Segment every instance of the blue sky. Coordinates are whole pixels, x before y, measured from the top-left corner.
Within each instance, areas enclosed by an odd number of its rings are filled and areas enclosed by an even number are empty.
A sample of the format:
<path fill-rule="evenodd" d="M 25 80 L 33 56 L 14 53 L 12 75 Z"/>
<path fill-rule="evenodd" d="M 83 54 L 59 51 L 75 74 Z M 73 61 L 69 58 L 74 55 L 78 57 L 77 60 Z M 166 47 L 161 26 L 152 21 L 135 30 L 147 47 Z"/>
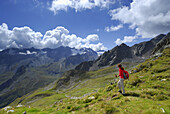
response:
<path fill-rule="evenodd" d="M 67 46 L 71 47 L 80 48 L 85 47 L 94 49 L 96 51 L 103 49 L 107 50 L 112 48 L 123 43 L 125 43 L 130 46 L 134 44 L 142 41 L 146 41 L 161 33 L 165 33 L 170 32 L 170 7 L 168 7 L 168 0 L 161 2 L 161 0 L 152 0 L 148 1 L 144 0 L 77 0 L 12 0 L 1 0 L 0 3 L 0 49 L 4 49 L 10 47 L 26 47 L 47 48 L 45 47 L 55 48 L 61 46 Z M 151 10 L 155 8 L 157 10 Z"/>

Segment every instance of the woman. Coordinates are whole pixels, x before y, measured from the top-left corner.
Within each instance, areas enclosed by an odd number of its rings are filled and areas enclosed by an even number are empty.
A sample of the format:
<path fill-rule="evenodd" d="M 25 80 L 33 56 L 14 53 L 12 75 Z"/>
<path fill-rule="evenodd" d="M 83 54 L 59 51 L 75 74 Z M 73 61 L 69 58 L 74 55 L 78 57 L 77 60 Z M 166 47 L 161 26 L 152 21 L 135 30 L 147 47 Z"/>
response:
<path fill-rule="evenodd" d="M 119 76 L 120 78 L 118 82 L 119 92 L 123 94 L 124 95 L 125 95 L 124 84 L 124 73 L 127 73 L 129 75 L 127 71 L 125 71 L 121 64 L 118 64 L 119 72 Z M 122 88 L 123 92 L 121 90 Z"/>

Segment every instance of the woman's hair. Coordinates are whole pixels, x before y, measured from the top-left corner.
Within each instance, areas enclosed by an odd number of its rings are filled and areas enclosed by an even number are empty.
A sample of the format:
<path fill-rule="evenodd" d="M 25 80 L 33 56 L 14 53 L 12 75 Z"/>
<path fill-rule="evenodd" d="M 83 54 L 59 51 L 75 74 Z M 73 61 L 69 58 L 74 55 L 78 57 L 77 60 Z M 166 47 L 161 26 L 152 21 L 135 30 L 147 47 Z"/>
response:
<path fill-rule="evenodd" d="M 124 70 L 124 69 L 121 64 L 118 64 L 118 67 L 123 70 Z"/>

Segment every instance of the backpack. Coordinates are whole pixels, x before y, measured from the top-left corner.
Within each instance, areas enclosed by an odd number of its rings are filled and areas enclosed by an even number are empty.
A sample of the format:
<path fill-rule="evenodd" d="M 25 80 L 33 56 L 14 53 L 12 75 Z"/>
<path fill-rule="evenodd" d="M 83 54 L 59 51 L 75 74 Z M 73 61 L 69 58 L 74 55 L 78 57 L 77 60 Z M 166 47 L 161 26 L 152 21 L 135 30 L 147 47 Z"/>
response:
<path fill-rule="evenodd" d="M 129 75 L 127 71 L 123 72 L 124 79 L 129 79 Z"/>

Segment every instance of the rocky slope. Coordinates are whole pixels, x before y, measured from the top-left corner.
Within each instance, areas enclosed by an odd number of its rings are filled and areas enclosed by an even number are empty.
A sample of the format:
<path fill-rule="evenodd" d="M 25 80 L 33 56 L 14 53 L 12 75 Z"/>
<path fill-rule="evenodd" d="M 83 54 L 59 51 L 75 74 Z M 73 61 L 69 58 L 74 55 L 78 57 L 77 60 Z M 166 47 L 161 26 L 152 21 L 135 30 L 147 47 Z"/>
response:
<path fill-rule="evenodd" d="M 152 54 L 161 53 L 165 48 L 170 47 L 170 33 L 169 33 L 164 37 L 163 37 L 161 41 L 158 43 L 157 44 L 152 53 Z"/>
<path fill-rule="evenodd" d="M 0 53 L 0 107 L 7 105 L 18 97 L 20 97 L 30 92 L 46 85 L 54 81 L 60 77 L 62 73 L 68 70 L 76 68 L 74 67 L 84 61 L 94 60 L 98 57 L 97 53 L 90 49 L 85 48 L 83 49 L 77 49 L 66 47 L 58 47 L 60 48 L 52 49 L 34 49 L 36 48 L 22 49 L 12 48 L 4 50 Z"/>
<path fill-rule="evenodd" d="M 157 36 L 149 41 L 144 42 L 137 44 L 133 45 L 135 46 L 130 47 L 125 44 L 124 43 L 119 46 L 117 46 L 110 50 L 106 52 L 102 55 L 96 60 L 94 61 L 86 62 L 82 63 L 75 68 L 77 70 L 89 71 L 90 70 L 95 70 L 99 69 L 103 67 L 109 66 L 123 62 L 142 62 L 151 56 L 152 54 L 153 49 L 156 47 L 157 43 L 159 43 L 161 40 L 166 39 L 168 42 L 169 40 L 167 38 L 169 34 L 165 35 L 161 34 Z"/>

